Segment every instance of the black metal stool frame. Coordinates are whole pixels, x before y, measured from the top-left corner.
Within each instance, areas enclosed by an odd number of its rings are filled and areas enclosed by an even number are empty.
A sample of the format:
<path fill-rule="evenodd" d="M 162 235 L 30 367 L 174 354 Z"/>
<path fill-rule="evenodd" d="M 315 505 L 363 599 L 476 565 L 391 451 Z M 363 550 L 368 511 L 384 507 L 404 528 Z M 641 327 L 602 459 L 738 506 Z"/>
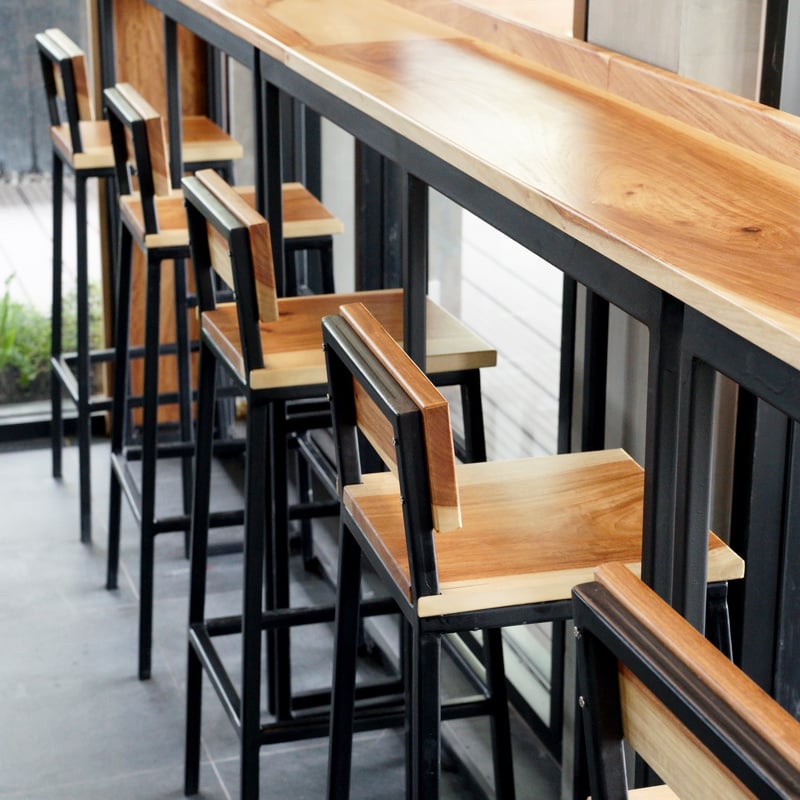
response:
<path fill-rule="evenodd" d="M 62 453 L 64 442 L 62 390 L 66 391 L 77 409 L 79 460 L 80 534 L 81 542 L 91 542 L 91 468 L 90 463 L 91 419 L 92 413 L 111 410 L 111 399 L 107 396 L 91 396 L 91 365 L 109 361 L 113 358 L 113 348 L 90 349 L 87 223 L 87 184 L 90 179 L 113 178 L 114 165 L 92 168 L 74 166 L 53 143 L 52 205 L 53 209 L 52 302 L 51 311 L 51 430 L 52 474 L 54 478 L 62 478 Z M 63 88 L 64 109 L 74 155 L 83 153 L 75 78 L 71 57 L 45 32 L 36 36 L 46 95 L 50 125 L 54 127 L 62 124 L 54 68 L 60 71 Z M 76 287 L 77 336 L 76 352 L 63 352 L 63 307 L 62 290 L 64 166 L 73 171 L 75 181 L 77 282 Z M 114 215 L 110 214 L 110 234 L 113 235 Z"/>
<path fill-rule="evenodd" d="M 438 731 L 441 720 L 489 714 L 492 726 L 494 767 L 497 797 L 514 798 L 507 688 L 503 660 L 501 627 L 567 618 L 571 612 L 569 600 L 420 619 L 409 600 L 391 580 L 386 584 L 413 640 L 406 650 L 404 663 L 407 746 L 407 797 L 432 799 L 438 797 L 441 752 Z M 356 432 L 353 381 L 358 382 L 391 424 L 398 457 L 398 476 L 408 515 L 406 524 L 414 530 L 409 556 L 414 595 L 436 593 L 438 584 L 431 537 L 423 534 L 433 529 L 422 414 L 416 405 L 341 317 L 328 317 L 323 320 L 323 335 L 333 413 L 340 487 L 361 482 L 361 466 Z M 335 646 L 328 798 L 349 798 L 357 638 L 360 603 L 359 593 L 363 554 L 380 575 L 385 567 L 345 507 L 341 511 Z M 483 629 L 486 678 L 485 691 L 478 696 L 441 703 L 439 680 L 442 635 L 460 633 Z"/>
<path fill-rule="evenodd" d="M 330 691 L 325 689 L 300 695 L 292 693 L 291 681 L 289 631 L 295 625 L 334 621 L 334 607 L 289 608 L 288 521 L 290 514 L 285 483 L 288 438 L 298 429 L 329 426 L 329 413 L 310 423 L 302 419 L 294 423 L 288 410 L 297 399 L 325 397 L 327 385 L 254 390 L 244 384 L 236 367 L 201 333 L 197 440 L 192 518 L 186 749 L 185 794 L 195 794 L 199 788 L 202 674 L 206 670 L 241 741 L 241 798 L 259 797 L 259 747 L 273 742 L 322 736 L 328 734 Z M 248 399 L 247 441 L 264 445 L 246 447 L 246 502 L 244 521 L 243 605 L 241 618 L 205 619 L 205 584 L 209 529 L 215 522 L 209 511 L 212 436 L 217 364 L 229 371 Z M 215 307 L 206 225 L 211 224 L 228 240 L 240 313 L 240 332 L 246 372 L 263 366 L 258 326 L 244 323 L 245 316 L 258 320 L 247 229 L 192 178 L 183 180 L 200 311 Z M 401 684 L 395 679 L 386 683 L 358 688 L 357 697 L 370 703 L 356 714 L 357 730 L 403 725 Z M 478 369 L 437 374 L 437 383 L 462 386 L 468 453 L 485 454 Z M 242 688 L 238 694 L 214 646 L 213 637 L 238 633 L 242 636 Z M 267 659 L 268 699 L 277 722 L 261 724 L 261 635 L 267 630 Z M 395 612 L 395 604 L 386 598 L 361 602 L 361 616 Z"/>

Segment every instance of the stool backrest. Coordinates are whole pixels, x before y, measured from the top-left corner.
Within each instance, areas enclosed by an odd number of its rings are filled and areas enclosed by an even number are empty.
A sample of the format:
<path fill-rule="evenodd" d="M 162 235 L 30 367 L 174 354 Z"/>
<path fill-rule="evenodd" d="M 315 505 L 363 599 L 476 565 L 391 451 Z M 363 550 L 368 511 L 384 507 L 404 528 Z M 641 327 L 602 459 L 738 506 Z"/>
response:
<path fill-rule="evenodd" d="M 396 474 L 399 483 L 413 593 L 417 597 L 438 592 L 438 583 L 433 532 L 455 530 L 461 526 L 461 514 L 448 402 L 362 303 L 341 306 L 340 315 L 323 318 L 323 331 L 341 488 L 362 481 L 357 431 L 361 431 L 377 452 L 386 466 Z"/>
<path fill-rule="evenodd" d="M 229 288 L 235 291 L 245 372 L 264 367 L 259 324 L 278 320 L 278 309 L 274 267 L 268 222 L 213 170 L 197 170 L 194 176 L 184 178 L 182 184 L 186 205 L 190 244 L 197 285 L 198 303 L 201 312 L 215 308 L 216 297 L 212 272 L 219 276 Z"/>
<path fill-rule="evenodd" d="M 66 122 L 69 127 L 72 145 L 74 152 L 82 152 L 82 146 L 79 122 L 96 120 L 90 87 L 85 53 L 65 34 L 59 29 L 52 28 L 38 34 L 35 38 L 38 48 L 44 83 L 50 121 L 51 126 L 58 126 Z"/>
<path fill-rule="evenodd" d="M 130 195 L 134 192 L 133 176 L 135 175 L 139 194 L 141 199 L 147 233 L 159 232 L 154 200 L 154 196 L 166 196 L 170 195 L 169 161 L 166 134 L 162 118 L 144 98 L 129 84 L 121 83 L 104 91 L 104 103 L 108 116 L 114 153 L 116 176 L 120 195 Z"/>
<path fill-rule="evenodd" d="M 593 800 L 627 797 L 627 789 L 622 740 L 627 741 L 679 798 L 787 798 L 800 796 L 800 724 L 623 565 L 601 566 L 593 583 L 580 585 L 573 590 L 573 607 L 578 646 L 578 672 Z"/>

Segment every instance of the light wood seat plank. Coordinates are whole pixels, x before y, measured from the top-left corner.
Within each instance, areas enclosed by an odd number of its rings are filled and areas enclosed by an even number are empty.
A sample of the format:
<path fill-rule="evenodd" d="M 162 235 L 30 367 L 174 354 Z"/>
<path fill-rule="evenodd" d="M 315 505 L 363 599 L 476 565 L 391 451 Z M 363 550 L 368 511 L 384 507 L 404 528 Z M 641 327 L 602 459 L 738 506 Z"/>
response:
<path fill-rule="evenodd" d="M 188 232 L 182 190 L 171 190 L 169 196 L 156 196 L 155 202 L 159 228 L 157 233 L 145 233 L 144 218 L 140 200 L 137 193 L 120 198 L 120 207 L 125 220 L 129 223 L 137 240 L 148 247 L 188 245 Z M 300 183 L 288 183 L 283 186 L 284 223 L 283 227 L 284 239 L 290 239 L 340 234 L 344 229 L 342 221 L 332 215 L 324 205 Z M 236 190 L 250 206 L 255 207 L 255 191 L 253 186 L 236 186 Z"/>
<path fill-rule="evenodd" d="M 222 304 L 202 316 L 203 329 L 253 389 L 277 388 L 283 386 L 324 384 L 326 379 L 320 320 L 328 314 L 335 314 L 343 303 L 360 301 L 365 303 L 398 340 L 402 341 L 403 290 L 377 290 L 350 294 L 319 295 L 278 299 L 279 322 L 261 324 L 261 340 L 265 364 L 264 368 L 245 373 L 235 304 Z M 433 373 L 495 366 L 497 351 L 430 299 L 427 304 L 427 371 Z"/>
<path fill-rule="evenodd" d="M 456 466 L 463 526 L 457 533 L 438 533 L 435 540 L 441 594 L 420 598 L 417 609 L 420 616 L 465 612 L 471 609 L 568 599 L 574 585 L 591 579 L 598 564 L 619 560 L 639 573 L 641 552 L 643 470 L 622 450 Z M 345 487 L 344 504 L 373 543 L 381 542 L 382 555 L 412 602 L 411 584 L 399 488 L 392 474 L 365 475 L 363 484 Z M 709 581 L 731 580 L 744 576 L 744 562 L 712 532 L 709 537 Z"/>

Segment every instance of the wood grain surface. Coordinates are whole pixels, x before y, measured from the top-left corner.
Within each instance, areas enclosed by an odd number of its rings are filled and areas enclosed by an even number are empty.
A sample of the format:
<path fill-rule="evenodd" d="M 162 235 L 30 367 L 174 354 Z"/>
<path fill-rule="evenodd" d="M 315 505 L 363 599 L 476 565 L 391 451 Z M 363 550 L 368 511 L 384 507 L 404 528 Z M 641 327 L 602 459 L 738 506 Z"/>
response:
<path fill-rule="evenodd" d="M 342 306 L 340 312 L 380 363 L 400 385 L 422 414 L 430 496 L 434 528 L 441 532 L 458 529 L 462 524 L 455 468 L 455 457 L 449 407 L 446 399 L 362 302 Z M 364 420 L 359 411 L 373 402 L 365 394 L 356 405 L 358 425 L 372 441 L 371 433 L 376 427 L 382 434 L 386 427 L 379 419 L 375 427 L 375 419 L 371 411 Z M 396 464 L 393 451 L 387 464 Z"/>
<path fill-rule="evenodd" d="M 322 344 L 321 321 L 323 316 L 337 314 L 342 304 L 363 302 L 398 341 L 402 341 L 403 298 L 401 289 L 340 294 L 315 295 L 278 299 L 279 319 L 274 322 L 261 324 L 261 340 L 265 367 L 250 374 L 248 383 L 255 388 L 273 388 L 297 385 L 321 385 L 327 382 Z M 494 366 L 497 354 L 486 342 L 438 305 L 429 300 L 427 304 L 427 373 Z M 246 381 L 235 304 L 221 304 L 212 312 L 206 312 L 202 318 L 203 331 L 213 339 Z"/>
<path fill-rule="evenodd" d="M 638 574 L 641 556 L 643 470 L 622 450 L 612 450 L 500 462 L 458 465 L 457 470 L 463 528 L 452 533 L 436 534 L 435 541 L 441 594 L 418 599 L 419 616 L 569 598 L 573 585 L 592 579 L 596 567 L 611 561 L 623 562 Z M 399 490 L 395 477 L 385 473 L 366 476 L 363 484 L 345 487 L 344 503 L 392 571 L 398 586 L 410 594 L 410 582 Z M 743 576 L 744 562 L 714 534 L 709 535 L 708 580 L 725 580 Z"/>
<path fill-rule="evenodd" d="M 763 738 L 800 774 L 800 723 L 772 699 L 729 660 L 657 596 L 654 592 L 632 576 L 618 564 L 608 564 L 597 570 L 596 579 L 624 606 L 625 611 L 648 628 L 667 652 L 671 653 L 684 664 L 686 669 L 707 686 L 710 697 L 719 696 L 745 720 Z"/>
<path fill-rule="evenodd" d="M 705 104 L 696 114 L 670 116 L 642 99 L 648 79 L 635 64 L 622 76 L 623 60 L 583 48 L 572 52 L 606 76 L 587 81 L 583 68 L 576 77 L 386 0 L 181 0 L 303 76 L 475 178 L 522 207 L 796 367 L 800 367 L 800 176 L 793 156 L 779 160 L 777 153 L 797 153 L 797 126 L 793 118 L 718 93 L 683 91 L 665 102 L 667 106 Z M 726 105 L 735 110 L 736 128 L 757 130 L 737 143 L 719 135 L 728 124 L 721 108 Z M 754 139 L 771 139 L 769 147 L 755 150 Z M 713 126 L 700 123 L 721 114 Z M 715 95 L 725 101 L 708 105 Z"/>

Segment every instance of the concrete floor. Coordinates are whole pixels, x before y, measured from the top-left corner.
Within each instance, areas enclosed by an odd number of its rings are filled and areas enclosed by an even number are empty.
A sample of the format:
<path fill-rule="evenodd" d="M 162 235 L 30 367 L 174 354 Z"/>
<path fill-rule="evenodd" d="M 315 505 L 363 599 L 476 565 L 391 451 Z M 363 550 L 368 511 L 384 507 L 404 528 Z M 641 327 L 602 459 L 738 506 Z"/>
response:
<path fill-rule="evenodd" d="M 45 444 L 0 454 L 0 501 L 3 511 L 0 532 L 0 630 L 3 640 L 0 663 L 0 799 L 44 800 L 182 798 L 186 602 L 188 570 L 180 534 L 163 535 L 157 543 L 155 631 L 152 679 L 141 683 L 136 676 L 138 542 L 131 515 L 125 511 L 122 541 L 120 588 L 112 592 L 104 590 L 107 526 L 108 444 L 100 440 L 93 448 L 94 542 L 87 546 L 78 542 L 77 453 L 73 446 L 65 451 L 64 480 L 50 478 L 50 453 Z M 262 748 L 262 797 L 323 798 L 328 740 L 321 739 Z M 403 749 L 400 731 L 385 731 L 360 736 L 354 750 L 353 798 L 389 800 L 403 797 Z M 237 739 L 216 698 L 209 689 L 204 704 L 201 798 L 235 798 L 238 792 Z M 558 798 L 559 770 L 518 721 L 515 722 L 519 797 Z M 209 569 L 209 604 L 217 611 L 237 609 L 241 556 L 215 556 Z M 330 673 L 330 629 L 310 635 L 311 649 L 296 648 L 299 687 L 324 684 Z M 443 798 L 468 798 L 485 796 L 453 761 L 448 761 Z M 298 569 L 292 591 L 301 603 L 306 592 L 328 591 Z M 485 732 L 478 746 L 486 748 Z"/>

